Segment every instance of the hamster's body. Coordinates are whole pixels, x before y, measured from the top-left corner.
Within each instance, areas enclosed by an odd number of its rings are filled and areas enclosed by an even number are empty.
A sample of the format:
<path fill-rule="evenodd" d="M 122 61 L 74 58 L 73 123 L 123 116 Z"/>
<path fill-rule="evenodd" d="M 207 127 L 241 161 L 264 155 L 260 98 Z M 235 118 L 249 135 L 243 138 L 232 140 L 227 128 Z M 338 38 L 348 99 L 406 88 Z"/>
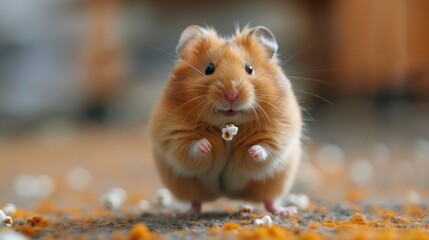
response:
<path fill-rule="evenodd" d="M 275 57 L 277 46 L 274 36 L 267 28 L 260 27 L 238 31 L 234 37 L 229 39 L 220 38 L 213 30 L 192 26 L 183 31 L 177 50 L 181 59 L 177 65 L 159 103 L 155 108 L 151 119 L 150 132 L 153 141 L 155 161 L 160 175 L 164 183 L 178 199 L 191 202 L 194 211 L 200 212 L 201 202 L 211 201 L 222 196 L 256 202 L 264 202 L 267 209 L 272 212 L 285 215 L 289 213 L 287 209 L 273 205 L 274 201 L 286 193 L 292 184 L 301 155 L 301 131 L 302 123 L 300 111 L 289 81 L 285 76 Z M 221 138 L 221 129 L 231 123 L 238 127 L 238 133 L 231 142 Z"/>

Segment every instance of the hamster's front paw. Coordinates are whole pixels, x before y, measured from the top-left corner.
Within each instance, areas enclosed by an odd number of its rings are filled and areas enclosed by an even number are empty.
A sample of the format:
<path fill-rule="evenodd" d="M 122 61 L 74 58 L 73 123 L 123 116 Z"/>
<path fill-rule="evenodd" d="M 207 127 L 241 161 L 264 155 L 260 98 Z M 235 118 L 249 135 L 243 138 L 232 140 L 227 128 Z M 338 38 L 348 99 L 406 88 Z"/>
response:
<path fill-rule="evenodd" d="M 257 161 L 261 161 L 266 160 L 267 156 L 268 158 L 268 153 L 266 149 L 263 147 L 259 145 L 253 145 L 248 151 L 249 155 L 255 160 Z"/>
<path fill-rule="evenodd" d="M 195 142 L 191 148 L 191 153 L 195 156 L 200 156 L 205 154 L 211 151 L 212 147 L 211 143 L 205 138 L 204 138 L 200 140 L 196 142 Z"/>

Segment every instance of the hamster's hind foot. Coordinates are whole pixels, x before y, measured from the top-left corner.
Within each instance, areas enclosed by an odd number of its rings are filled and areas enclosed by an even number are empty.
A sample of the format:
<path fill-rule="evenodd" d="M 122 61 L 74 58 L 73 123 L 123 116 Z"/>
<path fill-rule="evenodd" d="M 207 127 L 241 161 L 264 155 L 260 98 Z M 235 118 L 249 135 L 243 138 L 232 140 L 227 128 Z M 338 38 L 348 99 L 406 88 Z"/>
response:
<path fill-rule="evenodd" d="M 265 200 L 264 203 L 266 210 L 275 215 L 277 215 L 283 217 L 289 217 L 293 215 L 297 214 L 297 208 L 294 206 L 285 207 L 281 206 L 277 206 L 273 200 Z"/>
<path fill-rule="evenodd" d="M 179 218 L 196 217 L 201 214 L 201 206 L 202 206 L 201 202 L 192 202 L 191 204 L 191 208 L 185 212 L 184 213 L 180 213 L 176 214 L 176 217 Z"/>

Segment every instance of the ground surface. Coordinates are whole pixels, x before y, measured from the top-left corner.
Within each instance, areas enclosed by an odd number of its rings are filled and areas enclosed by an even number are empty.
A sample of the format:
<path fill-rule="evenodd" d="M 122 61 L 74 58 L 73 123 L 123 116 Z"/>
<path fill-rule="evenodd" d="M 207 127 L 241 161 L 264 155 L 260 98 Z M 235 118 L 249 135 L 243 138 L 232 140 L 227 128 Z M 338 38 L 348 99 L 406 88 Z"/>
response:
<path fill-rule="evenodd" d="M 29 237 L 38 239 L 67 238 L 92 239 L 143 239 L 148 238 L 187 239 L 200 238 L 223 239 L 255 239 L 259 238 L 288 239 L 429 239 L 429 209 L 427 200 L 427 175 L 421 170 L 427 163 L 406 164 L 399 162 L 388 163 L 378 160 L 366 165 L 361 160 L 337 164 L 328 170 L 322 165 L 327 162 L 310 156 L 303 163 L 293 192 L 304 193 L 310 196 L 311 204 L 292 217 L 280 218 L 269 214 L 259 205 L 254 205 L 254 211 L 246 216 L 237 213 L 238 205 L 243 203 L 223 199 L 203 205 L 203 215 L 192 217 L 176 217 L 175 213 L 186 210 L 187 205 L 175 202 L 165 207 L 158 206 L 155 193 L 161 186 L 150 158 L 150 147 L 143 132 L 127 131 L 110 131 L 94 129 L 76 132 L 62 127 L 60 131 L 43 131 L 32 137 L 19 137 L 0 142 L 0 157 L 2 180 L 0 184 L 0 208 L 11 201 L 19 208 L 12 216 L 14 220 L 13 228 L 0 227 L 0 235 L 12 229 Z M 42 175 L 50 179 L 49 191 L 43 193 L 43 185 L 38 191 L 44 194 L 23 195 L 18 188 L 17 180 L 23 173 L 36 179 Z M 104 209 L 99 201 L 100 196 L 113 187 L 122 187 L 128 194 L 128 199 L 120 210 L 111 212 Z M 73 187 L 73 182 L 82 177 L 78 174 L 70 179 L 71 171 L 77 166 L 88 170 L 90 177 L 80 188 Z M 255 227 L 254 220 L 269 215 L 273 218 L 273 227 Z M 370 171 L 372 175 L 361 175 L 372 181 L 363 182 L 352 175 L 357 171 Z M 308 153 L 320 151 L 318 144 L 310 143 L 306 145 Z M 324 152 L 331 158 L 338 157 L 338 152 Z M 149 206 L 139 207 L 140 200 L 148 200 Z"/>

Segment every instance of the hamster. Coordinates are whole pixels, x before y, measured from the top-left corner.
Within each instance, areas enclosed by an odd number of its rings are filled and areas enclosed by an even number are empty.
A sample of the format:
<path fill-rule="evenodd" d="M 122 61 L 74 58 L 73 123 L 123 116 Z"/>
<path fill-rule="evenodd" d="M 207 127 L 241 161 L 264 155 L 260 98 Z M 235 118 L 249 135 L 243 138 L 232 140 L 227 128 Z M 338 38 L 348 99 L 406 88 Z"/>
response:
<path fill-rule="evenodd" d="M 190 213 L 200 213 L 203 202 L 211 201 L 223 196 L 230 198 L 260 203 L 264 203 L 266 210 L 274 214 L 286 216 L 292 214 L 293 209 L 280 206 L 276 204 L 281 197 L 288 192 L 294 180 L 301 155 L 301 137 L 302 119 L 300 110 L 290 82 L 283 72 L 276 56 L 278 45 L 274 36 L 270 30 L 262 26 L 238 29 L 232 37 L 226 38 L 219 36 L 214 29 L 194 25 L 186 28 L 181 35 L 176 51 L 179 59 L 160 100 L 152 114 L 149 127 L 150 136 L 153 142 L 154 158 L 161 179 L 178 200 L 191 202 Z M 233 124 L 239 128 L 237 135 L 230 141 L 222 140 L 221 131 L 228 124 Z"/>

